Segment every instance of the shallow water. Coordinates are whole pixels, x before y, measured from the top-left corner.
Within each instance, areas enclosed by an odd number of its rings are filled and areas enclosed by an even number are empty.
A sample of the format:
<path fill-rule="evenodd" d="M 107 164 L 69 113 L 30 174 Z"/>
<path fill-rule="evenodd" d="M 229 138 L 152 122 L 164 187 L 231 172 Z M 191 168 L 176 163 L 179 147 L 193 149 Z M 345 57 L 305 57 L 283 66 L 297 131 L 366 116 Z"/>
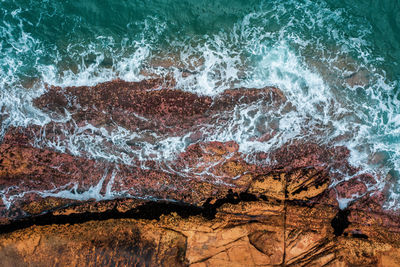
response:
<path fill-rule="evenodd" d="M 69 117 L 55 118 L 33 107 L 32 100 L 43 93 L 45 84 L 64 86 L 79 85 L 92 85 L 117 78 L 129 81 L 139 81 L 146 78 L 145 73 L 170 74 L 177 80 L 177 88 L 203 95 L 215 96 L 227 89 L 240 87 L 257 88 L 276 86 L 282 91 L 292 107 L 266 111 L 260 108 L 262 103 L 237 108 L 228 123 L 218 126 L 204 126 L 213 128 L 215 135 L 205 135 L 205 140 L 236 141 L 242 152 L 269 151 L 293 140 L 305 140 L 333 146 L 345 146 L 351 150 L 351 164 L 362 168 L 361 173 L 373 173 L 382 187 L 391 177 L 391 197 L 385 205 L 389 208 L 400 208 L 400 87 L 400 1 L 381 1 L 161 1 L 25 1 L 0 1 L 0 137 L 11 126 L 44 125 L 52 121 L 68 122 Z M 160 137 L 157 145 L 145 143 L 141 151 L 130 151 L 125 142 L 137 134 L 120 127 L 112 132 L 87 126 L 66 134 L 71 137 L 61 142 L 39 137 L 36 146 L 44 146 L 78 155 L 84 154 L 92 157 L 129 164 L 135 156 L 144 160 L 155 154 L 160 161 L 169 161 L 188 145 L 184 136 Z M 276 134 L 266 142 L 253 141 L 259 127 L 274 129 Z M 104 150 L 103 142 L 112 143 L 113 150 Z"/>

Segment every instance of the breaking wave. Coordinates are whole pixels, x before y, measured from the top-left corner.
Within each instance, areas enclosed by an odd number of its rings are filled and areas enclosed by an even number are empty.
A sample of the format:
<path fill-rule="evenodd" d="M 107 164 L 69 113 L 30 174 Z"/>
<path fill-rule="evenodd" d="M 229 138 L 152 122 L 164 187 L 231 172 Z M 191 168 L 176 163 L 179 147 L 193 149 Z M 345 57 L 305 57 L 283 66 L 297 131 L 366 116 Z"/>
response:
<path fill-rule="evenodd" d="M 219 30 L 207 24 L 202 29 L 179 27 L 180 20 L 190 20 L 185 17 L 176 19 L 150 12 L 130 22 L 124 17 L 114 23 L 105 19 L 101 23 L 109 23 L 105 30 L 88 18 L 81 14 L 71 16 L 67 8 L 77 7 L 69 2 L 62 4 L 47 1 L 43 10 L 35 4 L 21 8 L 16 1 L 9 3 L 3 1 L 0 13 L 0 87 L 0 137 L 10 126 L 47 125 L 51 122 L 74 124 L 70 116 L 55 117 L 35 107 L 31 101 L 46 92 L 46 85 L 67 86 L 93 85 L 118 78 L 128 81 L 139 81 L 153 77 L 173 77 L 179 90 L 215 97 L 228 88 L 261 88 L 274 85 L 283 92 L 287 102 L 278 108 L 266 109 L 261 101 L 248 105 L 238 105 L 220 125 L 202 125 L 203 141 L 236 141 L 241 152 L 248 154 L 258 151 L 271 151 L 296 140 L 334 146 L 346 146 L 351 152 L 349 162 L 361 170 L 356 174 L 370 173 L 375 176 L 380 188 L 390 183 L 391 193 L 386 208 L 398 208 L 400 199 L 399 175 L 400 163 L 400 121 L 399 84 L 394 65 L 386 64 L 391 58 L 379 52 L 374 35 L 374 25 L 364 17 L 357 16 L 343 8 L 336 8 L 323 1 L 283 1 L 260 2 L 251 10 L 246 7 L 229 10 L 233 14 Z M 139 150 L 132 149 L 126 142 L 144 133 L 130 131 L 120 126 L 109 130 L 88 124 L 80 127 L 65 128 L 63 135 L 69 137 L 61 140 L 46 136 L 45 132 L 35 140 L 34 145 L 72 154 L 128 164 L 138 161 L 155 160 L 168 163 L 188 146 L 189 132 L 182 136 L 162 136 L 155 132 L 151 133 L 157 142 L 151 143 L 143 141 Z M 87 197 L 101 198 L 98 188 L 94 185 Z M 67 190 L 52 194 L 73 198 L 78 195 Z M 202 11 L 190 1 L 189 10 L 194 16 Z M 272 137 L 260 142 L 259 136 L 268 133 Z M 161 12 L 164 7 L 155 0 L 156 11 Z M 60 30 L 51 24 L 60 20 Z M 199 24 L 211 18 L 206 16 Z M 344 175 L 343 180 L 352 178 Z"/>

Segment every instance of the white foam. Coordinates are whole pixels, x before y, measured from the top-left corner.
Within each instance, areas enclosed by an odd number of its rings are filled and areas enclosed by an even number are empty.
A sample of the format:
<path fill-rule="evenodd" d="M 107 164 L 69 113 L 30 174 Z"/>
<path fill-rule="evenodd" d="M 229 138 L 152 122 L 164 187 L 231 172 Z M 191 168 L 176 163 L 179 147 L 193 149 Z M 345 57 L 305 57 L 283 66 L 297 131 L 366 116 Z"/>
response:
<path fill-rule="evenodd" d="M 399 85 L 387 79 L 383 70 L 377 69 L 372 63 L 385 60 L 370 54 L 370 44 L 366 41 L 371 27 L 357 23 L 352 24 L 344 10 L 331 11 L 325 4 L 306 0 L 302 6 L 295 1 L 264 3 L 267 11 L 248 14 L 234 25 L 231 31 L 202 36 L 195 40 L 177 38 L 170 41 L 175 50 L 166 54 L 164 60 L 177 63 L 169 67 L 149 66 L 158 40 L 167 25 L 154 18 L 145 19 L 142 36 L 133 40 L 126 37 L 118 48 L 113 39 L 106 36 L 99 36 L 97 42 L 103 43 L 109 50 L 103 53 L 96 42 L 87 44 L 70 44 L 67 49 L 71 57 L 77 61 L 76 69 L 66 66 L 39 64 L 34 68 L 40 75 L 38 82 L 29 91 L 21 85 L 18 75 L 24 62 L 15 54 L 31 52 L 34 48 L 38 59 L 46 53 L 41 43 L 23 30 L 22 22 L 16 26 L 6 23 L 3 30 L 12 46 L 0 61 L 5 68 L 0 68 L 0 94 L 1 138 L 9 126 L 45 125 L 52 121 L 71 124 L 61 130 L 65 138 L 47 136 L 45 130 L 33 143 L 39 147 L 48 147 L 62 152 L 129 165 L 150 160 L 166 163 L 166 171 L 187 175 L 191 170 L 177 170 L 167 164 L 188 146 L 189 131 L 182 136 L 164 136 L 154 131 L 134 132 L 117 125 L 111 130 L 89 124 L 82 127 L 75 126 L 68 113 L 62 117 L 51 116 L 32 106 L 32 100 L 44 93 L 44 83 L 63 87 L 68 86 L 91 85 L 118 78 L 130 81 L 143 80 L 142 70 L 163 75 L 172 74 L 177 82 L 177 88 L 201 95 L 216 96 L 228 88 L 277 86 L 287 98 L 287 103 L 275 106 L 260 101 L 247 106 L 238 106 L 231 112 L 221 115 L 224 119 L 216 120 L 215 125 L 201 125 L 204 135 L 203 141 L 236 141 L 241 152 L 270 151 L 297 139 L 335 146 L 343 145 L 350 149 L 350 163 L 361 168 L 361 173 L 373 173 L 379 183 L 368 190 L 385 187 L 388 172 L 400 169 L 400 143 L 388 139 L 398 140 L 400 132 L 400 104 L 396 97 L 390 97 L 390 93 Z M 85 193 L 67 190 L 48 193 L 70 198 L 114 198 L 118 193 L 111 191 L 113 177 L 107 186 L 106 195 L 100 195 L 97 184 Z M 399 194 L 393 187 L 387 207 L 398 208 Z M 371 156 L 382 151 L 388 155 L 384 163 L 372 164 Z M 332 26 L 336 24 L 345 24 L 358 31 L 352 36 Z M 107 52 L 112 55 L 112 66 L 103 67 Z M 352 84 L 345 78 L 358 73 L 358 80 Z M 343 207 L 352 200 L 340 200 Z M 152 136 L 154 141 L 144 141 L 146 136 Z M 350 179 L 347 173 L 341 173 L 343 179 Z M 12 15 L 17 19 L 20 11 L 16 10 Z M 258 139 L 268 134 L 269 138 L 263 141 Z M 84 61 L 90 56 L 94 58 L 90 63 Z M 139 148 L 128 145 L 132 140 Z M 295 13 L 287 17 L 288 10 Z M 141 120 L 151 120 L 139 116 Z M 304 35 L 305 28 L 309 36 Z M 55 58 L 56 62 L 63 59 Z"/>

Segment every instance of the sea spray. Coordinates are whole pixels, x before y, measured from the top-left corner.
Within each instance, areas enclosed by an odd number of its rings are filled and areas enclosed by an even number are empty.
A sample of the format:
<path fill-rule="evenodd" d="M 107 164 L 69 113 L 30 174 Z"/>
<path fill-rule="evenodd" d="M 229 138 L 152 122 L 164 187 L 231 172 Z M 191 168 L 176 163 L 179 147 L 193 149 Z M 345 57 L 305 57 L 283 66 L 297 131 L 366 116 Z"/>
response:
<path fill-rule="evenodd" d="M 385 52 L 379 39 L 375 17 L 358 16 L 357 8 L 337 8 L 335 3 L 320 1 L 272 1 L 222 7 L 220 14 L 215 7 L 203 10 L 193 1 L 188 1 L 188 7 L 173 3 L 169 7 L 156 0 L 149 8 L 139 4 L 125 10 L 118 4 L 104 3 L 108 11 L 120 12 L 121 16 L 113 19 L 105 14 L 95 12 L 90 3 L 45 3 L 42 9 L 37 3 L 25 1 L 2 1 L 0 41 L 0 98 L 1 138 L 10 126 L 40 125 L 44 130 L 33 141 L 33 146 L 50 148 L 63 153 L 130 165 L 152 160 L 173 169 L 169 164 L 191 144 L 189 131 L 181 136 L 164 136 L 156 131 L 135 132 L 116 124 L 112 130 L 87 124 L 78 127 L 68 112 L 56 116 L 35 107 L 32 101 L 52 86 L 89 86 L 119 78 L 128 81 L 139 81 L 153 77 L 174 77 L 177 89 L 215 98 L 227 89 L 238 88 L 262 88 L 275 85 L 284 95 L 287 101 L 274 108 L 260 101 L 249 105 L 239 105 L 215 125 L 199 125 L 203 134 L 201 141 L 236 141 L 239 145 L 239 151 L 245 154 L 272 151 L 288 143 L 300 140 L 333 147 L 344 146 L 350 150 L 350 163 L 361 170 L 356 175 L 371 173 L 379 183 L 370 190 L 390 184 L 390 195 L 386 208 L 398 208 L 399 196 L 400 143 L 399 126 L 400 115 L 398 62 L 400 58 L 398 53 Z M 46 135 L 46 126 L 51 123 L 65 124 L 62 130 L 63 138 Z M 134 149 L 128 143 L 134 139 L 144 140 L 143 135 L 151 135 L 155 142 L 137 141 L 140 148 Z M 355 175 L 342 174 L 341 179 L 349 179 Z M 221 28 L 213 24 L 214 18 L 222 24 Z M 206 14 L 198 17 L 188 14 Z M 172 8 L 180 11 L 168 13 Z"/>

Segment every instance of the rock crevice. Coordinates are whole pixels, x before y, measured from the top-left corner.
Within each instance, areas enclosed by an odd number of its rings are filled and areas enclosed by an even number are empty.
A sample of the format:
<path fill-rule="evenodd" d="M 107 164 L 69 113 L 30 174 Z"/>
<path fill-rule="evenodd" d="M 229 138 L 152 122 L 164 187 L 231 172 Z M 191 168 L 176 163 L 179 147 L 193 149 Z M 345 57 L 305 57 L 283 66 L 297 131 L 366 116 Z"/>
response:
<path fill-rule="evenodd" d="M 200 96 L 174 89 L 174 82 L 166 79 L 130 83 L 118 80 L 89 87 L 51 87 L 33 103 L 51 117 L 62 117 L 69 113 L 70 119 L 64 122 L 52 122 L 41 127 L 33 125 L 27 127 L 9 128 L 0 145 L 0 257 L 2 266 L 276 266 L 400 266 L 400 213 L 381 208 L 386 199 L 386 189 L 371 191 L 375 181 L 371 175 L 357 175 L 359 170 L 348 164 L 349 150 L 344 147 L 332 147 L 296 140 L 265 152 L 243 153 L 236 141 L 208 141 L 222 127 L 230 127 L 238 107 L 253 105 L 264 114 L 279 109 L 292 109 L 284 95 L 277 88 L 247 89 L 227 90 L 216 97 Z M 266 116 L 261 116 L 255 125 L 252 141 L 265 142 L 271 139 L 277 132 L 273 122 L 266 127 Z M 160 156 L 165 148 L 160 142 L 181 136 L 184 146 L 173 157 L 166 159 Z M 69 144 L 69 137 L 78 131 L 88 140 L 102 139 L 89 149 Z M 114 142 L 108 136 L 121 128 L 137 135 Z M 338 198 L 351 199 L 346 209 L 339 209 Z M 141 157 L 146 145 L 155 151 Z M 350 180 L 340 179 L 343 172 L 351 176 Z M 63 143 L 58 147 L 51 146 L 55 141 Z M 102 155 L 93 150 L 101 147 Z"/>

